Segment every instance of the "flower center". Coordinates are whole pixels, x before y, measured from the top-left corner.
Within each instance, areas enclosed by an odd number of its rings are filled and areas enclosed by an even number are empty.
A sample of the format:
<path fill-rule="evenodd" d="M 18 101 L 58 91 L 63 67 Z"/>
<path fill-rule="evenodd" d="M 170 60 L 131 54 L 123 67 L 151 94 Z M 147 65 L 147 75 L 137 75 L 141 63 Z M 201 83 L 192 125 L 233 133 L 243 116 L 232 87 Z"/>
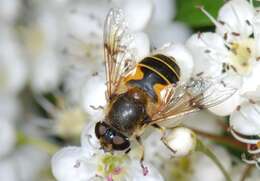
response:
<path fill-rule="evenodd" d="M 29 25 L 24 27 L 23 26 L 18 28 L 20 28 L 19 30 L 22 36 L 22 40 L 24 44 L 26 52 L 28 55 L 28 56 L 32 57 L 32 60 L 34 60 L 43 52 L 46 45 L 46 38 L 44 32 L 36 25 Z"/>
<path fill-rule="evenodd" d="M 83 129 L 85 124 L 86 124 L 86 119 L 87 115 L 79 108 L 76 107 L 72 109 L 64 109 L 57 113 L 56 118 L 54 129 L 58 135 L 64 138 L 77 138 L 80 134 Z"/>
<path fill-rule="evenodd" d="M 231 53 L 231 63 L 234 67 L 239 75 L 247 75 L 251 72 L 252 68 L 252 63 L 253 65 L 255 51 L 254 44 L 255 43 L 253 39 L 251 38 L 249 38 L 244 40 L 236 42 L 232 42 L 230 47 Z"/>
<path fill-rule="evenodd" d="M 99 164 L 98 169 L 97 171 L 103 175 L 104 176 L 108 178 L 110 178 L 110 177 L 114 180 L 122 180 L 121 177 L 125 175 L 126 171 L 125 169 L 126 165 L 124 165 L 125 161 L 127 160 L 127 156 L 123 154 L 124 155 L 113 155 L 109 153 L 108 153 L 103 156 L 102 156 L 101 160 L 101 164 Z"/>

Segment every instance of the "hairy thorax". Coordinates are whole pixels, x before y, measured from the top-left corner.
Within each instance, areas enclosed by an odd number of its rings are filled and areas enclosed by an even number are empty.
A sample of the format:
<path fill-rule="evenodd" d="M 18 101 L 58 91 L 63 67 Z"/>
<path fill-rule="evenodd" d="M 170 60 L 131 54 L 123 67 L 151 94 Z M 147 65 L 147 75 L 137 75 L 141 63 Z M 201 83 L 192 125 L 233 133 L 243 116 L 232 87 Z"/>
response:
<path fill-rule="evenodd" d="M 111 104 L 111 106 L 106 117 L 106 121 L 113 127 L 122 133 L 126 135 L 131 136 L 134 132 L 142 127 L 149 119 L 146 109 L 147 103 L 147 95 L 141 90 L 137 88 L 132 88 L 134 89 L 131 89 L 125 93 L 118 95 L 115 99 Z"/>

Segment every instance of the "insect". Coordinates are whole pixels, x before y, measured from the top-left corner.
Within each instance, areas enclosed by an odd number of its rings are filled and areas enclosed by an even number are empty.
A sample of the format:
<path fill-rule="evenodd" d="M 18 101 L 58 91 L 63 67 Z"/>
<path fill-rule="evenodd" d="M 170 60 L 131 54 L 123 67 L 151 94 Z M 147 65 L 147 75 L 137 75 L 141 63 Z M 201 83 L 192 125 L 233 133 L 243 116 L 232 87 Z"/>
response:
<path fill-rule="evenodd" d="M 129 32 L 124 18 L 123 13 L 120 9 L 112 9 L 108 14 L 105 22 L 104 33 L 104 50 L 106 74 L 106 87 L 107 85 L 106 95 L 107 103 L 104 120 L 96 123 L 95 129 L 95 133 L 101 144 L 103 150 L 110 152 L 117 151 L 129 151 L 132 139 L 136 139 L 140 144 L 144 150 L 141 140 L 141 136 L 147 126 L 153 126 L 159 128 L 161 122 L 214 106 L 222 102 L 234 94 L 235 89 L 224 84 L 222 79 L 217 78 L 213 79 L 208 79 L 198 76 L 193 78 L 185 83 L 180 83 L 181 70 L 174 58 L 160 53 L 154 53 L 138 62 L 135 57 L 130 45 L 133 40 L 133 36 Z M 142 152 L 141 163 L 144 158 L 143 150 Z"/>

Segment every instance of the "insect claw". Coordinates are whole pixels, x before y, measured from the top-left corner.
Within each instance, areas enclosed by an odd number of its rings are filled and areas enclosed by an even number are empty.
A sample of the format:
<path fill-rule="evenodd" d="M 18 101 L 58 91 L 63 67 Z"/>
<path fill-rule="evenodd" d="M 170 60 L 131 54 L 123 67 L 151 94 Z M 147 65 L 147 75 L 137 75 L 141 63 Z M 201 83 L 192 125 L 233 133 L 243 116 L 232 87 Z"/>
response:
<path fill-rule="evenodd" d="M 130 148 L 126 150 L 125 153 L 126 154 L 128 154 L 131 150 L 131 148 Z"/>
<path fill-rule="evenodd" d="M 145 176 L 148 175 L 149 171 L 147 166 L 144 166 L 143 161 L 144 160 L 140 160 L 140 164 L 143 171 L 143 175 Z"/>

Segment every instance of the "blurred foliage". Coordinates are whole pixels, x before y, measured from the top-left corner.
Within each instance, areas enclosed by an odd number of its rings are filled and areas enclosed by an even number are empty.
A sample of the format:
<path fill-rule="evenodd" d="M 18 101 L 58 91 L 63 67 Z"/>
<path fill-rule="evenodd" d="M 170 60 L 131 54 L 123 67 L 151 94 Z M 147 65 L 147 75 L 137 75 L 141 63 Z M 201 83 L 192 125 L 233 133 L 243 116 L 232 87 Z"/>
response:
<path fill-rule="evenodd" d="M 183 22 L 195 29 L 208 27 L 213 25 L 206 15 L 205 15 L 196 7 L 200 6 L 203 6 L 213 17 L 217 17 L 219 8 L 225 3 L 225 0 L 177 0 L 176 2 L 177 14 L 175 20 Z M 256 0 L 254 0 L 253 3 L 255 7 L 259 7 L 260 6 L 260 2 Z"/>
<path fill-rule="evenodd" d="M 224 1 L 222 0 L 178 0 L 176 1 L 177 9 L 177 13 L 176 20 L 179 21 L 183 22 L 194 28 L 211 26 L 213 24 L 212 23 L 208 18 L 208 17 L 203 14 L 197 7 L 198 6 L 203 6 L 212 16 L 216 17 L 219 9 L 224 3 Z"/>

